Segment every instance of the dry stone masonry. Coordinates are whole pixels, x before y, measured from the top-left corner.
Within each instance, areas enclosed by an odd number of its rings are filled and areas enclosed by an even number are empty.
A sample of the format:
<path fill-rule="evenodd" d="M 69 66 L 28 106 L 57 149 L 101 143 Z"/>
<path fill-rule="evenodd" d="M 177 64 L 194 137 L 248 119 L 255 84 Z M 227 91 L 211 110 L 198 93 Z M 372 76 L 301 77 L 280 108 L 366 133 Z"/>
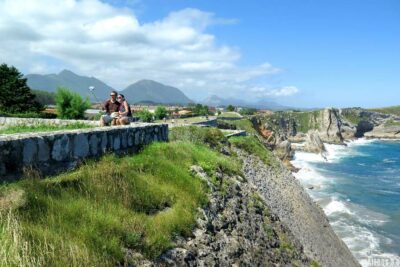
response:
<path fill-rule="evenodd" d="M 96 158 L 108 152 L 122 153 L 127 152 L 137 152 L 142 146 L 152 142 L 163 141 L 168 141 L 168 124 L 142 124 L 144 123 L 126 126 L 106 127 L 78 130 L 59 131 L 44 133 L 36 133 L 5 135 L 0 136 L 0 182 L 20 177 L 24 169 L 31 168 L 39 170 L 44 174 L 51 174 L 61 170 L 66 170 L 74 168 L 79 162 L 86 158 Z"/>

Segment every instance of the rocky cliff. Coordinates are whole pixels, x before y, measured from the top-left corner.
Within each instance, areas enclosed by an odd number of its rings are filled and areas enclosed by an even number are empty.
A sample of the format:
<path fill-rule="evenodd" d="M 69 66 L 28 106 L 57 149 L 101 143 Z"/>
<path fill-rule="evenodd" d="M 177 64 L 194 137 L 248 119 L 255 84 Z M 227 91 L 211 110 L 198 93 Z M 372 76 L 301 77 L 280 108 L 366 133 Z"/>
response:
<path fill-rule="evenodd" d="M 220 170 L 211 178 L 200 166 L 192 166 L 191 170 L 195 176 L 200 177 L 209 187 L 209 204 L 205 207 L 198 209 L 197 224 L 191 236 L 186 238 L 177 237 L 176 246 L 164 253 L 154 261 L 148 261 L 139 254 L 131 255 L 140 266 L 344 266 L 360 266 L 346 246 L 335 234 L 329 224 L 328 220 L 319 206 L 315 204 L 301 186 L 277 158 L 272 158 L 268 165 L 257 156 L 236 147 L 231 147 L 230 152 L 232 156 L 238 157 L 242 163 L 242 175 L 233 175 Z"/>

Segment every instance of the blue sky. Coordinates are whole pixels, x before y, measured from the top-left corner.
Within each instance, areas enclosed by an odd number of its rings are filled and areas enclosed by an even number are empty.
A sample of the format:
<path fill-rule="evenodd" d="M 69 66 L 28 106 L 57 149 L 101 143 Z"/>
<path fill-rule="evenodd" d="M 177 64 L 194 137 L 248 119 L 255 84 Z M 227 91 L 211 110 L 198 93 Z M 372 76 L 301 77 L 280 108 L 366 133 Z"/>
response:
<path fill-rule="evenodd" d="M 187 7 L 193 7 L 212 12 L 220 17 L 237 20 L 236 24 L 212 27 L 210 31 L 218 37 L 219 42 L 238 46 L 242 53 L 241 63 L 246 64 L 255 64 L 266 61 L 285 70 L 279 77 L 268 78 L 276 83 L 288 83 L 296 85 L 301 92 L 293 96 L 279 99 L 281 103 L 306 107 L 315 106 L 380 106 L 400 104 L 400 1 L 394 0 L 330 0 L 316 1 L 310 0 L 222 1 L 148 0 L 137 15 L 144 20 L 151 20 L 165 15 L 172 10 L 177 10 Z"/>
<path fill-rule="evenodd" d="M 400 104 L 400 1 L 394 0 L 282 0 L 248 1 L 129 0 L 125 1 L 73 0 L 57 2 L 57 6 L 52 6 L 54 1 L 39 0 L 27 2 L 22 0 L 0 1 L 0 34 L 9 37 L 0 41 L 0 55 L 5 62 L 16 65 L 25 73 L 55 73 L 67 68 L 80 74 L 98 77 L 116 89 L 122 89 L 129 84 L 143 78 L 154 79 L 180 88 L 191 98 L 199 100 L 213 94 L 225 97 L 245 98 L 254 101 L 265 99 L 296 107 L 354 106 L 373 107 Z"/>

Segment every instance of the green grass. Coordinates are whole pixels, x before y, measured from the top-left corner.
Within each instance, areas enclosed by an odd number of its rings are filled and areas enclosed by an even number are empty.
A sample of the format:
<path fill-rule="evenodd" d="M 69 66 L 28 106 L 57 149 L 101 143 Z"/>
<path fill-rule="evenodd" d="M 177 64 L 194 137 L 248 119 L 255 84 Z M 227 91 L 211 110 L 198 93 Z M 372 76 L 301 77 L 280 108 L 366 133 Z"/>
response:
<path fill-rule="evenodd" d="M 0 223 L 0 266 L 113 266 L 127 261 L 123 249 L 129 248 L 140 252 L 148 258 L 154 259 L 162 252 L 173 246 L 174 237 L 178 235 L 189 235 L 195 223 L 196 208 L 207 203 L 206 193 L 208 189 L 200 179 L 193 176 L 188 169 L 194 164 L 202 166 L 211 176 L 217 168 L 228 172 L 239 173 L 239 166 L 235 161 L 209 149 L 205 146 L 186 142 L 172 142 L 170 143 L 155 143 L 145 148 L 140 154 L 130 157 L 118 158 L 114 156 L 107 156 L 97 162 L 89 162 L 76 171 L 43 180 L 30 178 L 0 187 L 0 213 L 2 217 Z"/>
<path fill-rule="evenodd" d="M 218 118 L 222 118 L 220 119 L 227 118 L 242 118 L 242 117 L 239 113 L 235 112 L 225 112 L 221 113 L 219 116 L 218 114 Z"/>
<path fill-rule="evenodd" d="M 88 128 L 93 128 L 94 126 L 83 123 L 74 123 L 67 125 L 52 125 L 46 124 L 42 123 L 44 124 L 30 125 L 32 126 L 25 125 L 21 125 L 11 126 L 3 128 L 0 128 L 0 134 L 11 134 L 20 133 L 39 132 L 45 132 L 63 130 L 81 129 Z"/>
<path fill-rule="evenodd" d="M 387 114 L 393 114 L 399 116 L 400 116 L 400 104 L 399 106 L 395 106 L 380 108 L 372 108 L 368 110 L 384 113 Z"/>
<path fill-rule="evenodd" d="M 392 119 L 390 119 L 386 121 L 384 125 L 387 127 L 394 126 L 400 126 L 400 121 L 395 121 Z"/>
<path fill-rule="evenodd" d="M 223 144 L 227 143 L 227 139 L 224 135 L 219 129 L 213 128 L 204 127 L 190 126 L 185 126 L 181 127 L 176 127 L 172 128 L 169 132 L 169 141 L 188 141 L 197 144 L 205 144 L 212 148 L 220 148 Z"/>
<path fill-rule="evenodd" d="M 207 121 L 205 117 L 206 116 L 194 116 L 196 117 L 191 117 L 175 119 L 170 119 L 165 121 L 167 123 L 172 123 L 173 120 L 175 124 L 189 124 L 194 123 L 205 122 Z M 160 123 L 164 123 L 164 121 L 165 120 L 157 120 L 154 122 Z M 209 120 L 213 119 L 216 117 L 210 116 L 209 115 Z"/>
<path fill-rule="evenodd" d="M 245 118 L 244 119 L 236 120 L 228 120 L 218 119 L 221 125 L 222 123 L 226 128 L 233 129 L 244 130 L 249 134 L 258 134 L 257 130 L 254 128 L 253 124 L 249 119 Z"/>
<path fill-rule="evenodd" d="M 238 148 L 242 149 L 248 153 L 251 154 L 258 156 L 266 165 L 274 166 L 276 163 L 276 159 L 271 151 L 270 151 L 262 144 L 259 141 L 255 136 L 248 136 L 244 137 L 232 137 L 228 140 L 232 145 Z"/>

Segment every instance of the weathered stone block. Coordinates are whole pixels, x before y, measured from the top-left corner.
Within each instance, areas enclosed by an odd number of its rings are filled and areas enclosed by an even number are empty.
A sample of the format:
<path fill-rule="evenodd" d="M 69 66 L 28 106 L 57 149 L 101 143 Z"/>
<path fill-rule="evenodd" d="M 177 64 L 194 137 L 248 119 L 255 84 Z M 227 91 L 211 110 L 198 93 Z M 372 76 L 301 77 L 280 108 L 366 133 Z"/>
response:
<path fill-rule="evenodd" d="M 96 156 L 98 153 L 98 139 L 96 134 L 93 134 L 90 136 L 89 143 L 90 152 L 92 156 Z"/>
<path fill-rule="evenodd" d="M 124 130 L 121 134 L 121 146 L 123 149 L 127 148 L 127 144 L 128 140 L 126 139 L 128 139 L 128 135 L 126 130 Z"/>
<path fill-rule="evenodd" d="M 135 145 L 139 145 L 141 136 L 141 132 L 140 131 L 136 131 L 134 138 L 134 143 Z"/>
<path fill-rule="evenodd" d="M 70 150 L 70 142 L 69 138 L 67 134 L 65 134 L 61 136 L 63 137 L 56 139 L 53 146 L 52 154 L 52 158 L 57 161 L 63 161 L 69 158 Z"/>
<path fill-rule="evenodd" d="M 107 151 L 107 147 L 108 141 L 107 134 L 105 131 L 101 136 L 101 152 L 104 153 Z"/>
<path fill-rule="evenodd" d="M 74 140 L 74 145 L 73 149 L 74 155 L 75 157 L 82 158 L 87 156 L 89 152 L 89 149 L 88 136 L 85 134 L 82 133 L 80 134 L 75 135 Z"/>
<path fill-rule="evenodd" d="M 120 136 L 116 134 L 114 137 L 113 148 L 114 151 L 118 151 L 120 149 L 121 145 L 121 140 Z"/>
<path fill-rule="evenodd" d="M 50 148 L 49 146 L 43 137 L 39 137 L 38 140 L 38 160 L 41 162 L 45 162 L 49 160 L 50 158 Z"/>
<path fill-rule="evenodd" d="M 23 141 L 23 163 L 25 164 L 29 164 L 34 163 L 35 160 L 37 155 L 37 143 L 35 139 L 27 139 Z"/>

